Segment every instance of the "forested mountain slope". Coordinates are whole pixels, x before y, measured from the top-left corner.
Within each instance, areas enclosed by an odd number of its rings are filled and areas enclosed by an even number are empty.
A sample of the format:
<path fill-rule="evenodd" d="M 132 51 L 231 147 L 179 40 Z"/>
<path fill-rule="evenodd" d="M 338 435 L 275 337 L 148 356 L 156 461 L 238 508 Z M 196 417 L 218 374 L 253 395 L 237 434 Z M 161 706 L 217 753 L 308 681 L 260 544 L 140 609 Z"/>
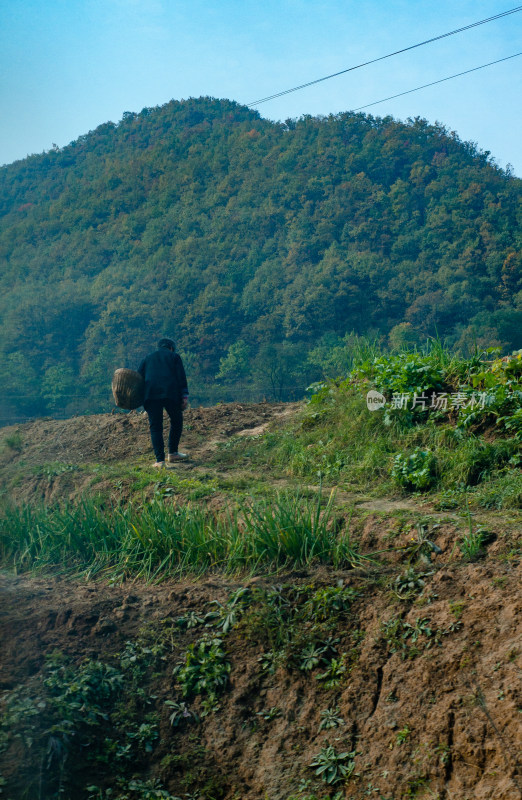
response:
<path fill-rule="evenodd" d="M 522 327 L 522 256 L 521 211 L 522 182 L 498 168 L 486 154 L 439 126 L 418 119 L 405 123 L 352 113 L 274 123 L 231 101 L 199 98 L 126 114 L 118 125 L 106 123 L 67 146 L 0 168 L 0 378 L 3 388 L 0 417 L 101 408 L 108 398 L 108 378 L 115 366 L 134 365 L 160 335 L 169 334 L 178 340 L 196 398 L 217 400 L 216 379 L 232 390 L 244 382 L 261 394 L 286 396 L 322 375 L 323 354 L 350 332 L 387 336 L 391 344 L 437 334 L 464 348 L 483 342 L 516 348 Z"/>

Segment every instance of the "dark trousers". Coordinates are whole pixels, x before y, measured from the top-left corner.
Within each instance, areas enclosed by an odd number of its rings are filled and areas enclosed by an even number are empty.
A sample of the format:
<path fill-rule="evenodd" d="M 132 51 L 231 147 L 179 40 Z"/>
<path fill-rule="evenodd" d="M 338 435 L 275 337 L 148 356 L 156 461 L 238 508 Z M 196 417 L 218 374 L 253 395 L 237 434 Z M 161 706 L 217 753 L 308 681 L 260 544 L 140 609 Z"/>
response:
<path fill-rule="evenodd" d="M 149 399 L 144 403 L 144 407 L 148 415 L 152 444 L 157 462 L 165 461 L 165 456 L 163 432 L 163 409 L 165 409 L 170 419 L 170 430 L 168 442 L 169 453 L 177 453 L 183 426 L 183 416 L 180 402 L 177 400 L 166 398 L 160 399 Z"/>

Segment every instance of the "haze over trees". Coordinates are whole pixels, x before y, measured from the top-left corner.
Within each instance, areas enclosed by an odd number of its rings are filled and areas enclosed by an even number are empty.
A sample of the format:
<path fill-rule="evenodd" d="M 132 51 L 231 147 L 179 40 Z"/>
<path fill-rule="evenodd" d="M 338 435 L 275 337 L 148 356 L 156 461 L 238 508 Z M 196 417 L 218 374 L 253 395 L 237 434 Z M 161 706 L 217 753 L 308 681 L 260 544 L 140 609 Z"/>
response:
<path fill-rule="evenodd" d="M 306 383 L 345 370 L 350 333 L 382 338 L 393 347 L 420 343 L 435 333 L 465 351 L 477 345 L 521 348 L 522 312 L 522 182 L 496 166 L 490 155 L 438 125 L 419 119 L 404 122 L 352 113 L 274 123 L 231 101 L 197 98 L 125 115 L 119 124 L 107 123 L 64 147 L 0 168 L 0 416 L 2 423 L 20 416 L 108 408 L 110 374 L 118 366 L 134 366 L 162 334 L 175 337 L 186 364 L 192 394 L 198 399 L 301 396 Z"/>

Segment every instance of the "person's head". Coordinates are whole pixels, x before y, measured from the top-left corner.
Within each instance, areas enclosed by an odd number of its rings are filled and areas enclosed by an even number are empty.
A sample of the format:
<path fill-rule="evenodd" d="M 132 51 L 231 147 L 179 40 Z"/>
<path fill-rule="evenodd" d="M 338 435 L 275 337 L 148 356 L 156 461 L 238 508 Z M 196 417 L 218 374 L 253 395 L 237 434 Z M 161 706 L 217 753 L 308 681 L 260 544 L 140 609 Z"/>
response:
<path fill-rule="evenodd" d="M 162 338 L 158 343 L 158 349 L 165 348 L 170 350 L 175 351 L 175 343 L 172 339 L 168 338 Z"/>

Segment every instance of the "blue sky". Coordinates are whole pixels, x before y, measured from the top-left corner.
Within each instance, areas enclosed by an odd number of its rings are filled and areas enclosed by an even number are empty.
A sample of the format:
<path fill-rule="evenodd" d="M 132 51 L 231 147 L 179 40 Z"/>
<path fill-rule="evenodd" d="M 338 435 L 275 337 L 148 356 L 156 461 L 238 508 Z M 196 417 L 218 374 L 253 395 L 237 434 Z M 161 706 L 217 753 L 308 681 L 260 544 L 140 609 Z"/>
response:
<path fill-rule="evenodd" d="M 136 111 L 176 99 L 205 95 L 228 98 L 246 103 L 515 7 L 518 3 L 507 0 L 295 0 L 190 0 L 2 0 L 0 11 L 0 97 L 2 112 L 0 131 L 0 165 L 50 148 L 55 143 L 61 147 L 107 120 L 119 121 L 124 111 Z M 261 115 L 273 119 L 345 111 L 517 52 L 522 51 L 522 12 L 259 106 Z M 522 57 L 373 107 L 367 113 L 401 119 L 418 116 L 437 121 L 491 153 L 503 168 L 510 162 L 516 174 L 522 177 Z"/>

